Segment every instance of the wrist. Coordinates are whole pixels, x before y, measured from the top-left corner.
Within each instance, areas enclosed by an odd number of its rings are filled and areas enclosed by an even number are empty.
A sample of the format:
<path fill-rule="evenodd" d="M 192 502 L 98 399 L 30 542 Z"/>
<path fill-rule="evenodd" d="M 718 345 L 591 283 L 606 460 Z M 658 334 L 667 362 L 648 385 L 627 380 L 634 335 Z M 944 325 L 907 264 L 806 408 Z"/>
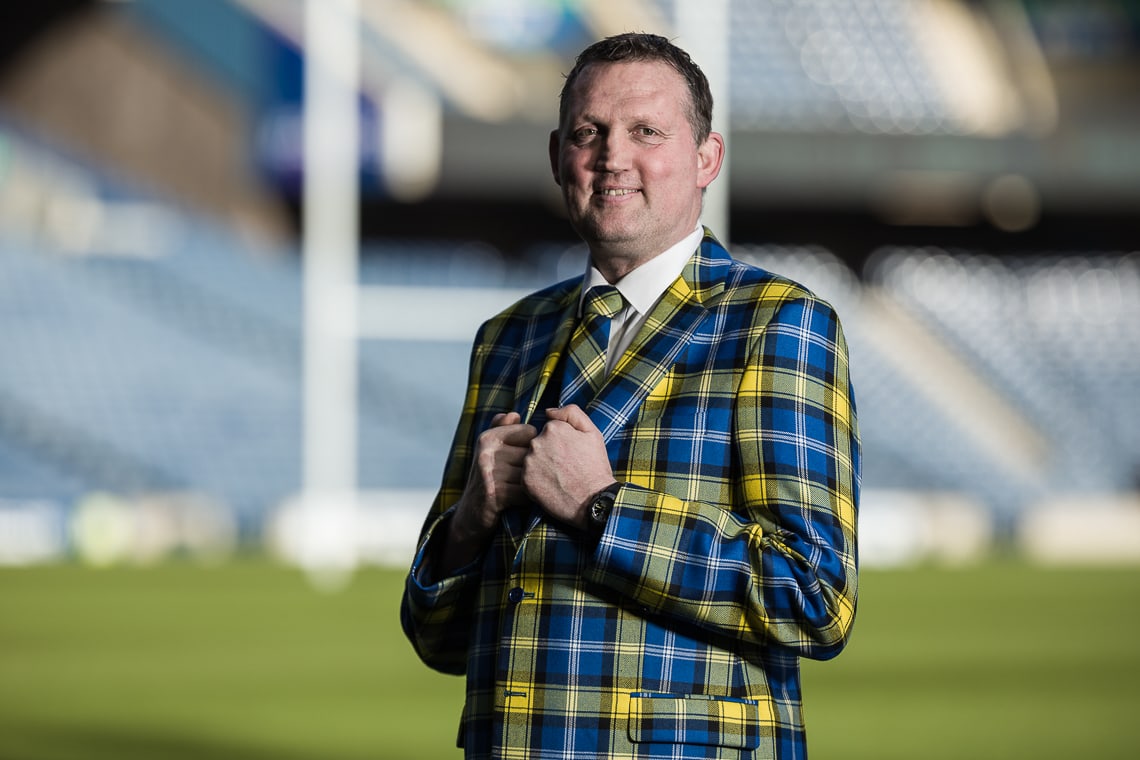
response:
<path fill-rule="evenodd" d="M 439 542 L 436 552 L 436 564 L 440 569 L 441 576 L 448 576 L 457 569 L 471 563 L 482 553 L 485 543 L 484 533 L 478 530 L 478 526 L 472 524 L 470 518 L 465 519 L 462 510 L 455 510 L 445 524 L 441 526 L 444 530 L 443 540 Z"/>

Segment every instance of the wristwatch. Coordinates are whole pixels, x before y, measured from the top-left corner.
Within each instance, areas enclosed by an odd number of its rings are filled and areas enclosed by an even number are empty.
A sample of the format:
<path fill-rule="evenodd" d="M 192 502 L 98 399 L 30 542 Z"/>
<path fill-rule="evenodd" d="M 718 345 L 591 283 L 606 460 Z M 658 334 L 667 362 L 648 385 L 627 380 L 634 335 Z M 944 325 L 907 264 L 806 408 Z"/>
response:
<path fill-rule="evenodd" d="M 588 510 L 588 515 L 591 526 L 597 529 L 603 529 L 612 510 L 616 496 L 621 487 L 620 483 L 616 482 L 599 492 L 591 499 Z"/>

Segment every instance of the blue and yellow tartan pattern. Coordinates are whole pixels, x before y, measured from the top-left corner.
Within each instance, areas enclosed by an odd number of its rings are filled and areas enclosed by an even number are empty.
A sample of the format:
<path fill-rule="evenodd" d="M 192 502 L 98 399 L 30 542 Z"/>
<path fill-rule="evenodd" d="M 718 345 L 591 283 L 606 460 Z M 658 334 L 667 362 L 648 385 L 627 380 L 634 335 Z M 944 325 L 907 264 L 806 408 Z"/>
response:
<path fill-rule="evenodd" d="M 594 286 L 586 294 L 582 308 L 583 312 L 567 346 L 560 392 L 560 406 L 576 403 L 583 408 L 596 395 L 604 378 L 612 317 L 620 311 L 624 303 L 621 293 L 613 286 Z"/>
<path fill-rule="evenodd" d="M 861 456 L 845 341 L 835 311 L 803 287 L 761 269 L 735 262 L 707 230 L 701 245 L 586 410 L 603 434 L 620 491 L 602 536 L 584 536 L 532 509 L 509 511 L 484 557 L 448 578 L 432 578 L 431 558 L 466 480 L 476 437 L 498 412 L 516 411 L 531 419 L 572 332 L 581 279 L 567 281 L 530 295 L 480 327 L 473 347 L 467 396 L 437 498 L 428 514 L 400 610 L 405 631 L 423 662 L 443 672 L 467 675 L 467 690 L 459 737 L 467 758 L 803 758 L 806 753 L 798 659 L 835 657 L 845 645 L 854 622 L 857 595 L 856 525 Z"/>

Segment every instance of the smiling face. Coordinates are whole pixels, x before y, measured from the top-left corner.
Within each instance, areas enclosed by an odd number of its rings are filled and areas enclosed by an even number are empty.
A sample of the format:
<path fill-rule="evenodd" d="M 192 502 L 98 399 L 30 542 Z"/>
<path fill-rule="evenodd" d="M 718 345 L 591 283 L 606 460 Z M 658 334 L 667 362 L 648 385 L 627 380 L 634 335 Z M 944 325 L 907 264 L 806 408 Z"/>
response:
<path fill-rule="evenodd" d="M 590 64 L 570 91 L 565 120 L 550 139 L 550 158 L 555 180 L 561 187 L 571 223 L 590 248 L 594 263 L 611 282 L 669 248 L 695 229 L 700 214 L 703 189 L 718 175 L 723 155 L 723 140 L 714 132 L 701 145 L 696 144 L 689 118 L 689 94 L 683 78 L 668 64 L 657 60 Z"/>

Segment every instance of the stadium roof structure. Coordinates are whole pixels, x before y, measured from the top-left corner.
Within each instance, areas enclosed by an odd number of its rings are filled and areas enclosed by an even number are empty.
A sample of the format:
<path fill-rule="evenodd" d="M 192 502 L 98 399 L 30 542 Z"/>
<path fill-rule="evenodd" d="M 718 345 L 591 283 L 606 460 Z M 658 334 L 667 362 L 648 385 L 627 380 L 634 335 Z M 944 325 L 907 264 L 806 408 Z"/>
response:
<path fill-rule="evenodd" d="M 1140 20 L 1127 3 L 978 3 L 965 0 L 788 0 L 764 3 L 724 0 L 729 58 L 730 183 L 734 204 L 857 208 L 901 224 L 966 225 L 987 217 L 999 227 L 1032 223 L 1034 209 L 1128 209 L 1140 202 L 1140 101 L 1126 96 L 1139 85 Z M 304 0 L 135 0 L 129 3 L 83 3 L 66 36 L 41 35 L 51 51 L 10 61 L 0 92 L 0 106 L 15 117 L 165 187 L 172 195 L 228 213 L 241 208 L 238 223 L 287 232 L 275 194 L 295 192 L 298 180 L 297 116 L 304 51 Z M 362 41 L 362 100 L 371 197 L 404 203 L 435 199 L 558 203 L 545 152 L 563 74 L 575 53 L 591 40 L 630 28 L 654 31 L 685 41 L 705 32 L 692 23 L 676 24 L 682 0 L 596 0 L 533 2 L 493 0 L 359 0 Z M 139 97 L 122 92 L 147 80 L 168 94 L 154 114 L 182 111 L 206 116 L 199 134 L 174 134 L 175 126 L 139 112 Z M 136 145 L 154 143 L 144 165 L 106 136 L 96 140 L 91 133 L 121 134 L 127 122 Z M 110 56 L 95 60 L 86 35 L 118 49 L 119 67 L 100 80 Z M 191 188 L 195 165 L 219 167 Z"/>

